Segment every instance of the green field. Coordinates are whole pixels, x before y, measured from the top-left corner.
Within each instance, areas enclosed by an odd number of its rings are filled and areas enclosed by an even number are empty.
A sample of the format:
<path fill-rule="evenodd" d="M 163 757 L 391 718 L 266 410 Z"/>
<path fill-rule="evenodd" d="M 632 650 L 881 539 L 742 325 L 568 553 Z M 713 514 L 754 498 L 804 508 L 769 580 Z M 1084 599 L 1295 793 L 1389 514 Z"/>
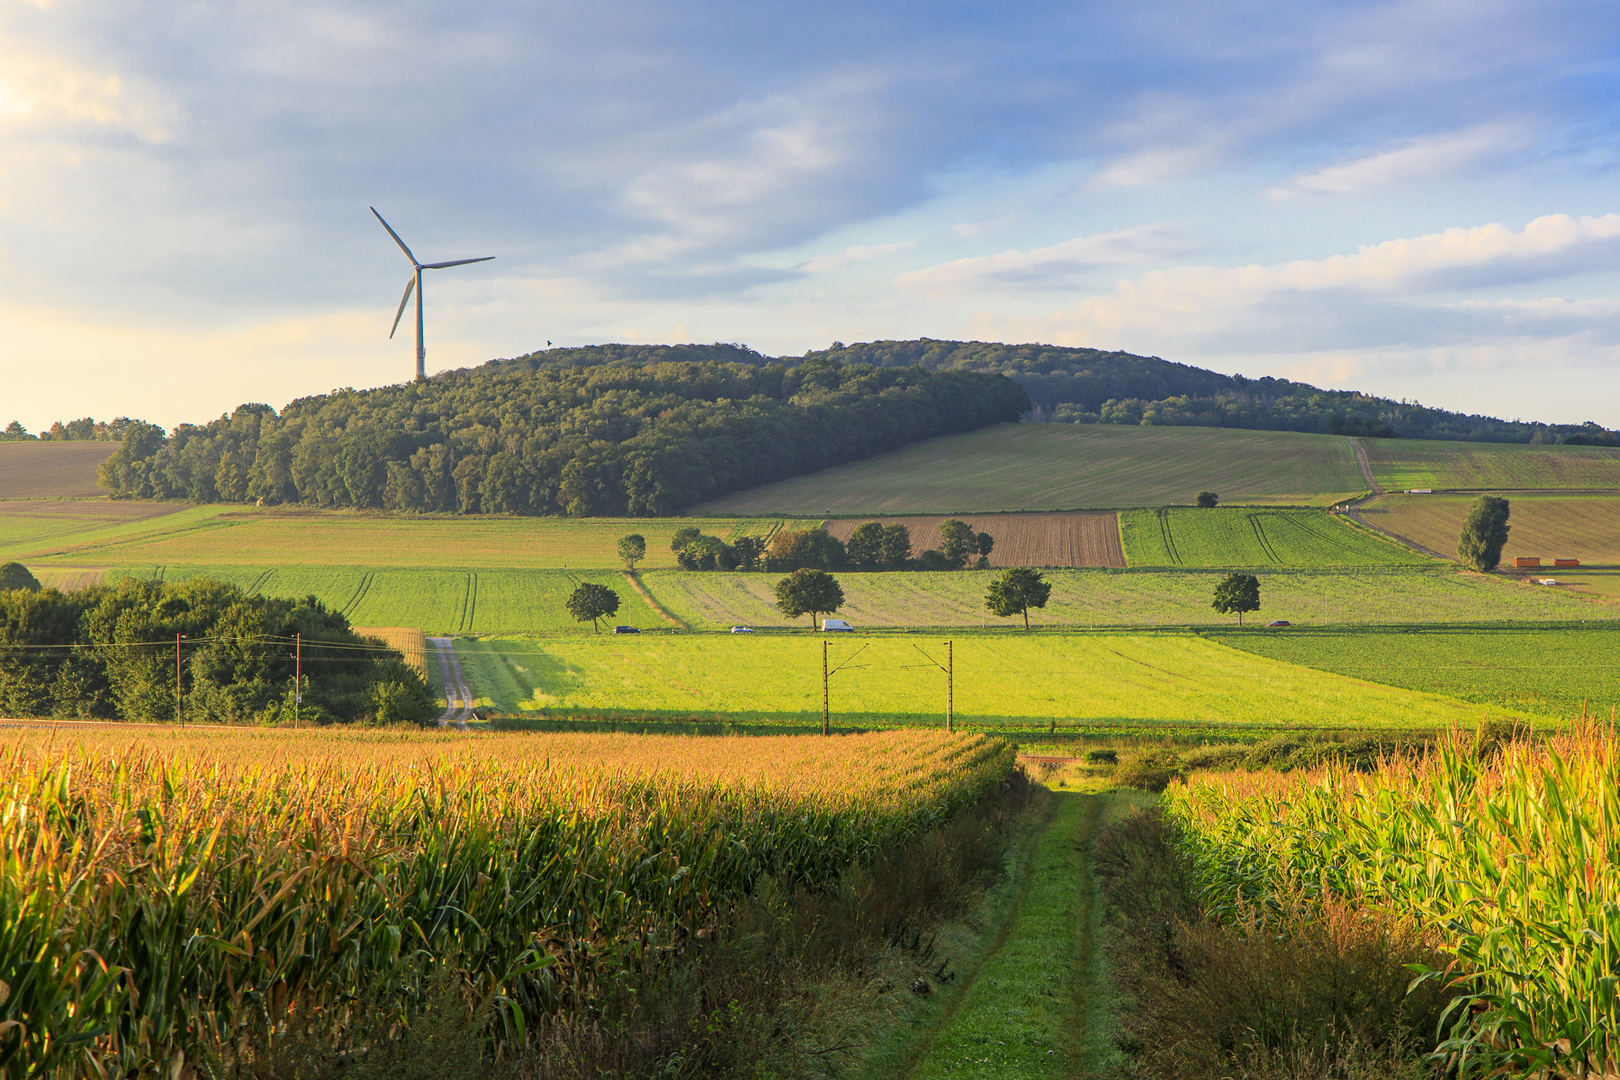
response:
<path fill-rule="evenodd" d="M 936 439 L 861 462 L 727 496 L 699 508 L 705 513 L 807 515 L 912 514 L 1133 507 L 1190 504 L 1200 490 L 1215 490 L 1226 503 L 1325 505 L 1366 488 L 1347 441 L 1337 436 L 1195 428 L 1151 428 L 1098 425 L 1020 424 Z"/>
<path fill-rule="evenodd" d="M 1442 623 L 1512 620 L 1569 620 L 1610 618 L 1613 610 L 1596 600 L 1509 579 L 1439 567 L 1259 572 L 1262 601 L 1259 620 L 1286 619 L 1299 624 Z M 1045 570 L 1053 589 L 1046 609 L 1031 611 L 1031 625 L 1051 627 L 1226 626 L 1236 621 L 1211 609 L 1211 597 L 1221 571 L 1117 571 L 1098 569 Z M 984 595 L 995 572 L 955 572 L 839 573 L 846 600 L 838 614 L 860 627 L 1010 627 L 1020 619 L 1001 620 L 985 612 Z M 643 576 L 649 590 L 665 608 L 695 629 L 717 629 L 740 623 L 761 628 L 809 627 L 808 616 L 790 624 L 774 606 L 773 590 L 778 574 L 657 571 Z"/>
<path fill-rule="evenodd" d="M 1220 642 L 1261 656 L 1399 687 L 1447 695 L 1496 711 L 1569 717 L 1579 714 L 1584 699 L 1589 710 L 1606 718 L 1620 701 L 1620 622 L 1579 626 L 1442 628 L 1389 631 L 1375 628 L 1306 630 L 1275 634 L 1244 633 L 1218 636 Z"/>
<path fill-rule="evenodd" d="M 1620 449 L 1598 447 L 1549 446 L 1394 439 L 1362 439 L 1376 480 L 1386 491 L 1404 491 L 1416 488 L 1467 490 L 1620 489 Z"/>
<path fill-rule="evenodd" d="M 1434 694 L 1385 686 L 1270 659 L 1190 635 L 959 635 L 954 639 L 955 705 L 959 723 L 995 728 L 1045 726 L 1092 729 L 1186 726 L 1206 730 L 1429 728 L 1473 719 L 1475 708 Z M 485 706 L 508 712 L 669 717 L 814 725 L 820 720 L 822 638 L 818 635 L 659 634 L 628 637 L 570 635 L 527 640 L 489 639 L 457 642 L 463 663 Z M 920 651 L 943 662 L 945 649 L 937 636 L 840 636 L 830 647 L 832 667 L 849 663 L 830 677 L 830 707 L 836 723 L 843 726 L 943 723 L 946 678 Z"/>
<path fill-rule="evenodd" d="M 615 548 L 620 537 L 635 531 L 647 540 L 646 568 L 676 565 L 668 543 L 676 530 L 691 525 L 725 538 L 746 534 L 768 535 L 780 526 L 811 527 L 820 521 L 788 522 L 766 519 L 581 519 L 388 514 L 375 512 L 212 506 L 178 508 L 172 504 L 114 503 L 54 504 L 87 510 L 78 516 L 50 513 L 41 503 L 0 503 L 0 561 L 17 560 L 38 568 L 112 568 L 146 566 L 273 567 L 383 565 L 394 568 L 543 569 L 609 569 L 623 566 Z M 122 507 L 160 507 L 163 515 L 131 519 Z"/>
<path fill-rule="evenodd" d="M 1432 565 L 1432 560 L 1321 510 L 1234 508 L 1197 509 L 1185 507 L 1121 512 L 1120 533 L 1129 567 L 1244 568 L 1269 567 L 1306 568 Z"/>
<path fill-rule="evenodd" d="M 608 626 L 620 623 L 651 629 L 670 625 L 638 595 L 622 573 L 611 571 L 513 570 L 397 570 L 383 566 L 298 568 L 294 567 L 173 566 L 124 569 L 111 574 L 161 578 L 174 582 L 204 575 L 234 583 L 251 592 L 291 597 L 315 596 L 325 605 L 344 614 L 353 625 L 418 627 L 431 634 L 533 632 L 578 629 L 590 634 L 591 624 L 578 625 L 564 609 L 565 598 L 584 580 L 606 585 L 621 597 L 620 613 L 606 621 Z"/>

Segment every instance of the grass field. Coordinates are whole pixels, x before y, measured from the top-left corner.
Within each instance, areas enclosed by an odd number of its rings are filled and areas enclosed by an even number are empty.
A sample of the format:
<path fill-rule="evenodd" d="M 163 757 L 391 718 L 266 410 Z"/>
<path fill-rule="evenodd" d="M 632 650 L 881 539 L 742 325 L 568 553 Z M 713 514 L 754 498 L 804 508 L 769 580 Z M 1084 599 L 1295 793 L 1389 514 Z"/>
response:
<path fill-rule="evenodd" d="M 1429 728 L 1474 718 L 1475 708 L 1437 695 L 1390 687 L 1258 656 L 1192 635 L 960 635 L 954 645 L 955 705 L 958 723 L 998 729 L 1057 725 L 1086 728 L 1191 727 L 1248 731 L 1306 728 Z M 569 636 L 531 640 L 458 641 L 463 666 L 482 703 L 501 711 L 675 716 L 693 719 L 819 725 L 821 698 L 821 637 L 805 636 L 660 635 L 629 638 Z M 838 669 L 829 682 L 834 722 L 843 726 L 944 723 L 945 677 L 929 658 L 943 662 L 945 649 L 939 639 L 851 635 L 831 643 L 831 664 Z"/>
<path fill-rule="evenodd" d="M 251 592 L 290 597 L 314 596 L 329 607 L 344 614 L 352 624 L 375 626 L 416 626 L 429 633 L 541 632 L 581 628 L 563 608 L 567 596 L 584 580 L 606 585 L 620 596 L 620 612 L 604 621 L 608 627 L 621 623 L 656 629 L 668 623 L 636 593 L 623 573 L 611 571 L 519 570 L 398 570 L 385 567 L 332 566 L 308 569 L 218 566 L 138 567 L 114 572 L 177 581 L 205 575 L 230 582 Z M 592 631 L 588 622 L 582 632 Z"/>
<path fill-rule="evenodd" d="M 976 531 L 990 534 L 995 542 L 989 561 L 993 567 L 1027 566 L 1042 567 L 1104 567 L 1123 568 L 1127 565 L 1120 541 L 1118 514 L 1111 512 L 1079 512 L 1025 514 L 963 515 L 959 517 Z M 890 517 L 881 519 L 881 524 L 901 524 L 909 530 L 913 554 L 942 547 L 940 527 L 948 518 L 941 516 L 922 517 Z M 826 530 L 845 543 L 866 518 L 848 518 L 829 521 Z"/>
<path fill-rule="evenodd" d="M 0 500 L 27 499 L 93 498 L 106 494 L 96 486 L 98 466 L 119 449 L 121 443 L 89 441 L 27 442 L 0 442 Z"/>
<path fill-rule="evenodd" d="M 1526 445 L 1394 439 L 1362 439 L 1375 477 L 1386 491 L 1404 491 L 1416 488 L 1477 490 L 1592 489 L 1620 489 L 1620 449 L 1598 447 Z"/>
<path fill-rule="evenodd" d="M 94 509 L 69 521 L 39 512 L 40 504 L 0 503 L 0 560 L 18 559 L 31 566 L 99 568 L 150 565 L 242 566 L 383 565 L 398 568 L 541 569 L 608 569 L 623 566 L 615 548 L 620 537 L 634 531 L 647 539 L 646 567 L 675 566 L 668 542 L 677 529 L 691 525 L 726 538 L 746 533 L 768 535 L 784 522 L 755 519 L 585 519 L 392 515 L 383 513 L 219 506 L 179 508 L 171 504 L 61 504 Z M 816 526 L 817 521 L 785 523 L 798 527 Z M 144 516 L 123 508 L 146 508 Z"/>
<path fill-rule="evenodd" d="M 1492 710 L 1570 716 L 1578 713 L 1584 699 L 1589 709 L 1607 717 L 1612 707 L 1620 704 L 1620 622 L 1580 626 L 1445 628 L 1386 631 L 1375 628 L 1300 630 L 1279 634 L 1244 633 L 1218 637 L 1223 643 L 1261 656 L 1357 678 L 1461 699 Z"/>
<path fill-rule="evenodd" d="M 1542 557 L 1549 575 L 1555 558 L 1579 558 L 1583 564 L 1620 566 L 1620 495 L 1554 495 L 1510 493 L 1509 541 L 1503 552 L 1503 565 L 1511 567 L 1514 556 Z M 1396 494 L 1380 497 L 1360 508 L 1359 513 L 1379 528 L 1448 555 L 1455 552 L 1462 526 L 1475 495 L 1422 495 Z"/>
<path fill-rule="evenodd" d="M 1190 504 L 1200 490 L 1215 490 L 1226 503 L 1325 505 L 1366 488 L 1347 441 L 1335 436 L 1223 429 L 1118 427 L 1103 425 L 1021 424 L 936 439 L 869 460 L 727 496 L 700 508 L 704 513 L 801 515 L 918 514 L 1133 507 Z"/>
<path fill-rule="evenodd" d="M 1241 568 L 1265 567 L 1320 568 L 1343 566 L 1373 566 L 1430 565 L 1431 559 L 1349 524 L 1322 510 L 1223 508 L 1208 509 L 1179 508 L 1129 511 L 1120 514 L 1120 530 L 1127 564 L 1134 567 Z"/>
<path fill-rule="evenodd" d="M 1441 567 L 1433 569 L 1362 569 L 1259 573 L 1262 603 L 1259 620 L 1286 619 L 1302 624 L 1432 623 L 1601 619 L 1612 617 L 1612 609 L 1598 601 L 1561 590 Z M 1047 607 L 1030 612 L 1033 627 L 1232 626 L 1236 619 L 1216 613 L 1209 605 L 1220 571 L 1152 571 L 1054 570 L 1045 573 L 1053 588 Z M 838 614 L 861 628 L 902 627 L 1011 627 L 1019 619 L 1001 620 L 985 612 L 984 595 L 994 572 L 948 572 L 848 573 L 837 575 L 847 599 Z M 642 576 L 650 592 L 669 611 L 695 629 L 716 629 L 738 624 L 769 628 L 810 625 L 807 615 L 791 623 L 774 607 L 775 574 L 658 571 Z"/>

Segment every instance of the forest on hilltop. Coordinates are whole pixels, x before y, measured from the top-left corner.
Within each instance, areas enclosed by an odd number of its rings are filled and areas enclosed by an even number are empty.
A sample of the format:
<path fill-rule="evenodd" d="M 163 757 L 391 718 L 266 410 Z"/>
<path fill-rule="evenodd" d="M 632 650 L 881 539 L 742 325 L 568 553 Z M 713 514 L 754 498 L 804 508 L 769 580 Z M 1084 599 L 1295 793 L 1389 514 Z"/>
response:
<path fill-rule="evenodd" d="M 120 449 L 101 466 L 100 485 L 118 497 L 487 513 L 654 516 L 673 514 L 708 498 L 872 456 L 916 441 L 1019 419 L 1031 403 L 1014 382 L 998 374 L 845 363 L 821 358 L 779 363 L 739 346 L 618 346 L 554 350 L 371 390 L 346 389 L 294 401 L 279 413 L 267 405 L 249 404 L 205 425 L 182 424 L 168 435 L 154 425 L 131 424 Z"/>
<path fill-rule="evenodd" d="M 1554 425 L 1459 413 L 1350 391 L 1325 390 L 1303 383 L 1269 377 L 1251 379 L 1130 353 L 1045 345 L 946 341 L 925 339 L 841 345 L 807 353 L 805 358 L 891 367 L 919 366 L 931 372 L 967 371 L 1002 374 L 1019 383 L 1035 405 L 1030 421 L 1216 427 L 1472 441 L 1620 445 L 1620 434 L 1596 424 Z"/>

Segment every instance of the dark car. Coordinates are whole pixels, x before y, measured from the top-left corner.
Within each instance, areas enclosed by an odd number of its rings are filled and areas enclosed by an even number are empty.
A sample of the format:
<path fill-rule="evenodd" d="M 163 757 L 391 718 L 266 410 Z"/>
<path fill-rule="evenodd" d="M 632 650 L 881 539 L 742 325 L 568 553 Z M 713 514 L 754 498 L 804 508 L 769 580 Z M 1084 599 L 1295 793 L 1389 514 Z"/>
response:
<path fill-rule="evenodd" d="M 632 626 L 622 625 L 614 627 L 613 634 L 639 634 L 640 630 Z"/>

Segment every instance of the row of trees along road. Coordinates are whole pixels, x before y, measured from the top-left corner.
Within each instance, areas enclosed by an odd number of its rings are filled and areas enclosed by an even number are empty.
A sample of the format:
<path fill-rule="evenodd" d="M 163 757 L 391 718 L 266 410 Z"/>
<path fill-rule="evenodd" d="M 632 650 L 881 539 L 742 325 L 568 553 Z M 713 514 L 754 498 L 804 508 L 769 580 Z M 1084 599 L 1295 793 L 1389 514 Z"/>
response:
<path fill-rule="evenodd" d="M 855 528 L 847 545 L 823 529 L 796 530 L 779 529 L 768 542 L 761 536 L 743 535 L 728 542 L 692 526 L 676 531 L 670 543 L 679 567 L 688 570 L 760 570 L 777 573 L 801 569 L 890 571 L 911 569 L 934 571 L 960 570 L 970 566 L 987 570 L 995 539 L 987 532 L 977 532 L 961 520 L 951 519 L 941 524 L 941 548 L 925 550 L 913 559 L 911 537 L 906 525 L 867 522 Z M 620 538 L 618 552 L 628 571 L 646 555 L 646 539 L 638 533 Z"/>
<path fill-rule="evenodd" d="M 181 424 L 170 435 L 149 424 L 130 424 L 120 449 L 101 467 L 100 484 L 116 497 L 485 513 L 662 516 L 709 498 L 864 458 L 929 438 L 1020 419 L 1031 403 L 1014 382 L 998 374 L 876 367 L 817 358 L 782 364 L 736 346 L 604 348 L 556 351 L 439 374 L 428 380 L 362 391 L 347 389 L 294 401 L 280 411 L 251 403 L 204 425 Z"/>

